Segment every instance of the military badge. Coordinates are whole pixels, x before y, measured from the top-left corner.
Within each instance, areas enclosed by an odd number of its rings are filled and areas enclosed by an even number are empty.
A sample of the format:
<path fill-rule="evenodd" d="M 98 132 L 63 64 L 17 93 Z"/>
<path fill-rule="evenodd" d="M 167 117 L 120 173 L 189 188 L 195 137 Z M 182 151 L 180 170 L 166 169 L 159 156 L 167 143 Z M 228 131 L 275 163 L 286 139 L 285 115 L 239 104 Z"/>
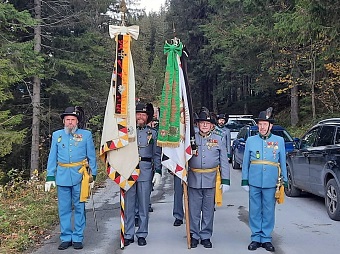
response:
<path fill-rule="evenodd" d="M 77 142 L 83 141 L 82 140 L 82 134 L 74 134 L 73 136 L 73 140 Z"/>
<path fill-rule="evenodd" d="M 215 139 L 209 139 L 207 143 L 207 147 L 209 150 L 213 147 L 218 146 L 218 141 Z"/>
<path fill-rule="evenodd" d="M 149 131 L 147 133 L 147 144 L 153 144 L 154 143 L 154 139 L 152 137 L 152 133 L 153 132 Z"/>
<path fill-rule="evenodd" d="M 268 140 L 267 145 L 267 147 L 270 148 L 274 149 L 273 150 L 273 157 L 275 160 L 277 153 L 277 151 L 279 148 L 277 140 L 276 142 L 269 142 Z"/>
<path fill-rule="evenodd" d="M 61 134 L 58 138 L 57 142 L 60 143 L 62 139 L 62 138 Z"/>

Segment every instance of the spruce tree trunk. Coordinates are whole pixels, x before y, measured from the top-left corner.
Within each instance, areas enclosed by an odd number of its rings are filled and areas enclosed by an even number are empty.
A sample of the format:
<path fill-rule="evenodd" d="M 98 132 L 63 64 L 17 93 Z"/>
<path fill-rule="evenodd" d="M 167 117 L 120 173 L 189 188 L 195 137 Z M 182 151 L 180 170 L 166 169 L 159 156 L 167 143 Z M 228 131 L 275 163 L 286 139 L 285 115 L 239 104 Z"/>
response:
<path fill-rule="evenodd" d="M 312 96 L 311 100 L 312 104 L 312 116 L 314 120 L 316 117 L 316 113 L 315 96 L 315 75 L 316 61 L 315 56 L 313 56 L 312 61 L 312 66 L 311 77 L 312 75 L 311 82 L 311 92 Z"/>
<path fill-rule="evenodd" d="M 298 114 L 298 87 L 296 85 L 291 88 L 291 124 L 294 128 L 298 123 L 299 119 Z"/>
<path fill-rule="evenodd" d="M 41 81 L 39 77 L 35 76 L 33 79 L 33 85 L 32 106 L 33 110 L 32 115 L 32 136 L 31 157 L 31 161 L 30 174 L 32 177 L 32 174 L 35 169 L 39 169 L 39 143 L 40 121 L 40 91 Z M 35 38 L 34 51 L 37 52 L 41 52 L 41 24 L 40 26 L 41 18 L 41 0 L 34 0 L 35 19 L 36 19 L 38 23 L 34 29 L 34 40 Z"/>

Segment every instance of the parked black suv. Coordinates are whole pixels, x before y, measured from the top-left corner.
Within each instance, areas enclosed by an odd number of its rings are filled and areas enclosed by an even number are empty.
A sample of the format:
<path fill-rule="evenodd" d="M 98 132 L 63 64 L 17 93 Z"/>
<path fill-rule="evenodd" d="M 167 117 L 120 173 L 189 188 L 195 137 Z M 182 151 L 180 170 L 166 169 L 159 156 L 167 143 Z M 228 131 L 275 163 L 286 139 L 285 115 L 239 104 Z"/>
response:
<path fill-rule="evenodd" d="M 285 190 L 286 195 L 292 197 L 299 196 L 302 190 L 325 198 L 325 203 L 329 217 L 334 220 L 340 220 L 340 160 L 340 118 L 332 118 L 321 121 L 310 129 L 300 140 L 297 145 L 296 149 L 288 153 L 287 159 L 288 186 Z"/>

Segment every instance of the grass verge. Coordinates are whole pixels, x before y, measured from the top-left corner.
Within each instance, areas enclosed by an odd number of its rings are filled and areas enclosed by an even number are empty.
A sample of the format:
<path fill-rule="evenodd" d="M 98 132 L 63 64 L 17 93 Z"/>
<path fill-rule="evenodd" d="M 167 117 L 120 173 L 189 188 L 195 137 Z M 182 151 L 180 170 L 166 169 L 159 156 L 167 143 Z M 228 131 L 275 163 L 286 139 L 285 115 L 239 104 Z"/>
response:
<path fill-rule="evenodd" d="M 5 186 L 0 187 L 0 253 L 12 254 L 13 253 L 22 253 L 32 248 L 46 239 L 50 238 L 49 232 L 59 223 L 57 204 L 57 195 L 56 188 L 51 188 L 50 192 L 44 192 L 45 176 L 36 174 L 30 181 L 20 179 L 20 177 L 15 179 Z M 105 170 L 98 170 L 96 185 L 101 183 L 107 178 Z"/>

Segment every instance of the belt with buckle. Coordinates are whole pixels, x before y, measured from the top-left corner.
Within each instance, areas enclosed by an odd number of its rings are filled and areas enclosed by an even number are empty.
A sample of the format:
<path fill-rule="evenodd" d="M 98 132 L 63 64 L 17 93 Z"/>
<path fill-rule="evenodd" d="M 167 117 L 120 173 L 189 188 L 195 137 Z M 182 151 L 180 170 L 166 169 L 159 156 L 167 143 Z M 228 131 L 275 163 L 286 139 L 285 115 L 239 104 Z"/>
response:
<path fill-rule="evenodd" d="M 144 157 L 139 157 L 139 161 L 152 162 L 152 158 Z M 139 169 L 139 164 L 137 164 L 136 169 Z"/>
<path fill-rule="evenodd" d="M 152 158 L 144 157 L 139 157 L 139 161 L 152 162 Z"/>

